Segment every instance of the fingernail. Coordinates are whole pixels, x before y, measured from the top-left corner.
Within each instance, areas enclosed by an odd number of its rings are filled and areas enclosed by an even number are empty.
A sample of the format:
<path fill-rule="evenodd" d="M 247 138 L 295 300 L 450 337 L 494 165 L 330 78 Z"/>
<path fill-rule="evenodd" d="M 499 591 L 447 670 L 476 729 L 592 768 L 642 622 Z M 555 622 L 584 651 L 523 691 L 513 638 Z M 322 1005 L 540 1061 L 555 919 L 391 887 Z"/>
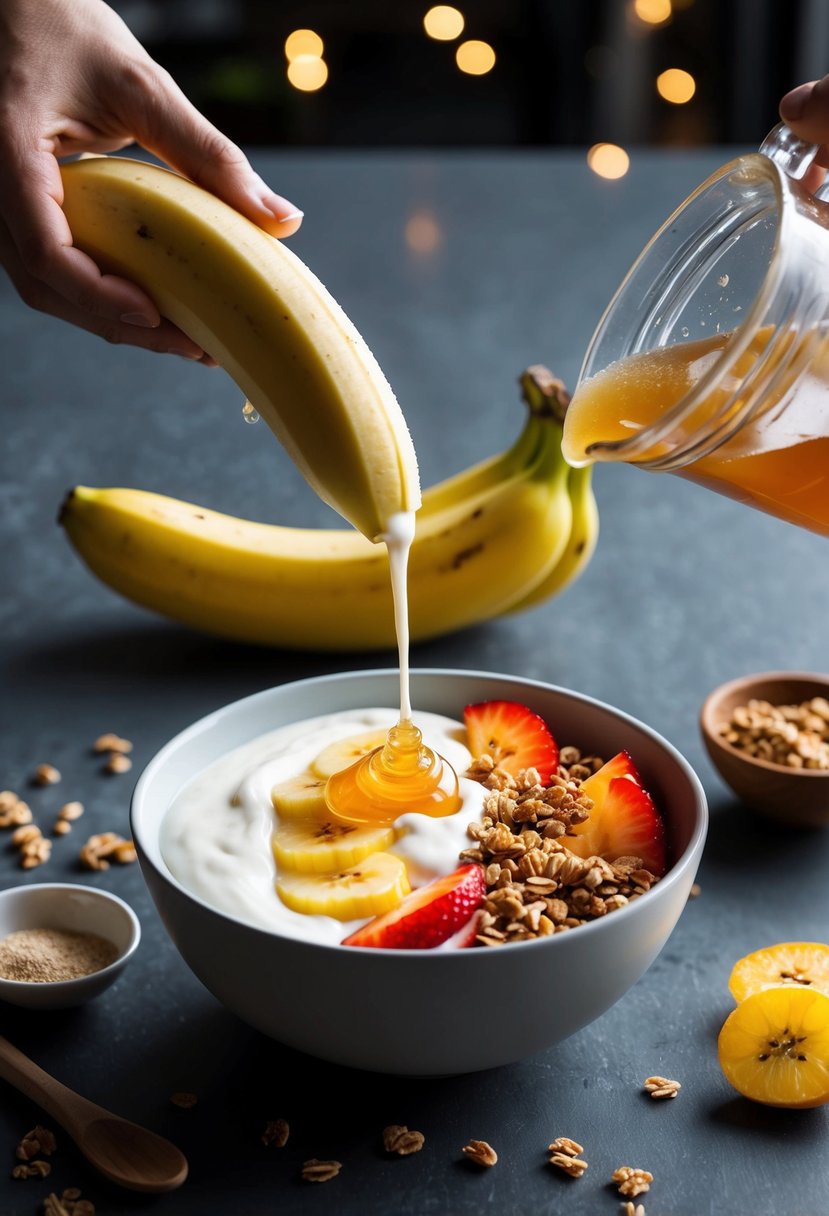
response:
<path fill-rule="evenodd" d="M 160 324 L 160 320 L 148 315 L 138 312 L 121 314 L 120 320 L 124 323 L 145 328 L 156 328 Z"/>
<path fill-rule="evenodd" d="M 796 88 L 784 96 L 781 100 L 779 109 L 781 117 L 788 122 L 796 122 L 802 117 L 808 100 L 814 90 L 814 83 L 807 83 Z"/>

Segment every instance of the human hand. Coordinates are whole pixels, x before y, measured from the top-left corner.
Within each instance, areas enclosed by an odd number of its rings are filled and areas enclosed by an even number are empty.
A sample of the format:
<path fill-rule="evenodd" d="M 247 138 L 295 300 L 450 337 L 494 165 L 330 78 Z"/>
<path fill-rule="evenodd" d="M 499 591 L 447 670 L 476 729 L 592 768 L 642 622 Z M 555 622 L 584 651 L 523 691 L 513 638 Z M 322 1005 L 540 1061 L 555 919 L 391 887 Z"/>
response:
<path fill-rule="evenodd" d="M 781 119 L 785 122 L 797 137 L 818 146 L 818 152 L 814 162 L 803 181 L 809 190 L 815 190 L 825 179 L 825 170 L 829 165 L 829 74 L 822 79 L 803 84 L 786 94 L 781 100 L 779 110 Z"/>
<path fill-rule="evenodd" d="M 275 237 L 289 236 L 299 228 L 303 213 L 271 190 L 253 170 L 242 151 L 216 129 L 190 103 L 167 72 L 154 62 L 115 12 L 101 0 L 0 0 L 0 260 L 22 299 L 33 308 L 67 321 L 109 340 L 213 363 L 197 344 L 161 315 L 149 295 L 135 284 L 115 275 L 102 273 L 90 257 L 73 247 L 71 232 L 61 207 L 63 194 L 57 157 L 83 152 L 110 153 L 135 142 L 233 206 Z"/>

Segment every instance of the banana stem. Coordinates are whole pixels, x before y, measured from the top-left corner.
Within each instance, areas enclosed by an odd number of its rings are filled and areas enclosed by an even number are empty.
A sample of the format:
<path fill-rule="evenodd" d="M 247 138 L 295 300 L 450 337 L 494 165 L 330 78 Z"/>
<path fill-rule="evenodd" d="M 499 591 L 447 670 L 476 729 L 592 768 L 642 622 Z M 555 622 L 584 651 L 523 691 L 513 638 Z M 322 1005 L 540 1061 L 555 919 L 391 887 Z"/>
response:
<path fill-rule="evenodd" d="M 553 376 L 550 370 L 543 365 L 538 364 L 530 366 L 519 378 L 523 398 L 533 415 L 544 418 L 552 417 L 562 423 L 570 400 L 570 395 L 565 386 L 563 381 Z"/>

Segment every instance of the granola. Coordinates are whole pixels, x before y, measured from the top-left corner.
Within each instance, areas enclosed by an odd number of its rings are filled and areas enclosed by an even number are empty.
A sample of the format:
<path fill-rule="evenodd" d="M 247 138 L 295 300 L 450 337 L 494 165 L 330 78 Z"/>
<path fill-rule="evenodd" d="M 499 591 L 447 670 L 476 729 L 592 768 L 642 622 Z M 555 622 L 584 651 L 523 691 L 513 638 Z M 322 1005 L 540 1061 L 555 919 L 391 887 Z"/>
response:
<path fill-rule="evenodd" d="M 198 1097 L 194 1093 L 183 1091 L 176 1091 L 170 1097 L 170 1103 L 181 1109 L 191 1109 L 197 1105 Z"/>
<path fill-rule="evenodd" d="M 313 1158 L 303 1163 L 301 1174 L 303 1180 L 311 1182 L 325 1182 L 332 1179 L 338 1175 L 342 1167 L 342 1163 L 335 1160 L 321 1160 Z"/>
<path fill-rule="evenodd" d="M 469 1160 L 482 1167 L 486 1168 L 490 1168 L 496 1164 L 498 1159 L 497 1153 L 487 1141 L 475 1140 L 471 1140 L 463 1147 L 462 1151 Z"/>
<path fill-rule="evenodd" d="M 83 867 L 92 870 L 107 870 L 111 859 L 120 864 L 129 864 L 138 858 L 133 842 L 113 832 L 92 835 L 80 850 L 80 860 Z"/>
<path fill-rule="evenodd" d="M 643 1087 L 652 1099 L 660 1100 L 667 1099 L 672 1099 L 676 1097 L 681 1087 L 680 1082 L 656 1075 L 646 1078 Z"/>
<path fill-rule="evenodd" d="M 279 1119 L 268 1121 L 261 1136 L 261 1143 L 267 1147 L 273 1146 L 280 1148 L 285 1146 L 289 1138 L 290 1130 L 288 1122 L 284 1119 Z"/>
<path fill-rule="evenodd" d="M 49 1129 L 37 1125 L 22 1137 L 16 1148 L 15 1153 L 18 1160 L 26 1162 L 41 1154 L 49 1157 L 56 1149 L 56 1140 L 54 1135 Z"/>
<path fill-rule="evenodd" d="M 822 697 L 816 697 L 798 704 L 774 705 L 765 700 L 752 699 L 745 705 L 735 707 L 728 722 L 722 724 L 718 731 L 725 742 L 749 755 L 783 767 L 829 770 L 829 701 Z"/>
<path fill-rule="evenodd" d="M 617 1184 L 619 1193 L 628 1198 L 634 1198 L 640 1194 L 647 1192 L 653 1179 L 653 1175 L 647 1171 L 637 1167 L 623 1166 L 616 1169 L 612 1176 L 612 1181 Z"/>
<path fill-rule="evenodd" d="M 418 1131 L 411 1130 L 404 1125 L 390 1125 L 383 1130 L 383 1142 L 386 1153 L 394 1153 L 401 1156 L 410 1155 L 421 1150 L 425 1140 L 424 1135 Z"/>
<path fill-rule="evenodd" d="M 568 832 L 588 819 L 593 803 L 580 789 L 580 783 L 603 766 L 602 759 L 570 746 L 561 749 L 558 769 L 548 785 L 542 785 L 537 769 L 524 769 L 515 777 L 497 766 L 491 754 L 478 756 L 465 774 L 488 788 L 481 821 L 469 825 L 468 833 L 474 844 L 460 853 L 460 860 L 484 865 L 487 894 L 480 914 L 476 944 L 489 947 L 560 933 L 606 915 L 644 894 L 659 879 L 636 857 L 620 857 L 611 863 L 598 856 L 581 858 L 565 845 Z"/>
<path fill-rule="evenodd" d="M 95 1216 L 95 1208 L 91 1201 L 81 1198 L 81 1192 L 79 1188 L 65 1188 L 60 1197 L 53 1192 L 43 1201 L 43 1216 Z"/>

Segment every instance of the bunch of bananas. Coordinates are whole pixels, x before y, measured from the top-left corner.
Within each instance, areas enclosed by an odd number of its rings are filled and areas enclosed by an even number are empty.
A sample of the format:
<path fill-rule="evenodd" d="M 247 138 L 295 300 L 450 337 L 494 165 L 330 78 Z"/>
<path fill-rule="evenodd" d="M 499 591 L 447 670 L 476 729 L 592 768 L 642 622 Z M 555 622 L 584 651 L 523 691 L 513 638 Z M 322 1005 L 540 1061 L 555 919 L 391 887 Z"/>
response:
<path fill-rule="evenodd" d="M 360 531 L 289 528 L 240 520 L 164 496 L 130 489 L 74 488 L 59 517 L 78 554 L 99 578 L 129 599 L 195 628 L 242 641 L 315 650 L 364 650 L 396 644 L 387 552 L 372 541 L 382 533 L 391 514 L 418 506 L 417 466 L 401 411 L 367 346 L 331 296 L 299 259 L 240 215 L 183 178 L 145 164 L 101 156 L 63 167 L 66 210 L 76 243 L 106 269 L 128 276 L 151 292 L 161 310 L 223 364 L 281 440 L 313 487 Z M 536 366 L 520 378 L 529 416 L 511 448 L 424 491 L 409 563 L 409 596 L 412 640 L 426 639 L 539 603 L 560 591 L 579 574 L 593 553 L 599 523 L 588 469 L 570 469 L 561 455 L 562 418 L 568 395 L 546 370 Z"/>

